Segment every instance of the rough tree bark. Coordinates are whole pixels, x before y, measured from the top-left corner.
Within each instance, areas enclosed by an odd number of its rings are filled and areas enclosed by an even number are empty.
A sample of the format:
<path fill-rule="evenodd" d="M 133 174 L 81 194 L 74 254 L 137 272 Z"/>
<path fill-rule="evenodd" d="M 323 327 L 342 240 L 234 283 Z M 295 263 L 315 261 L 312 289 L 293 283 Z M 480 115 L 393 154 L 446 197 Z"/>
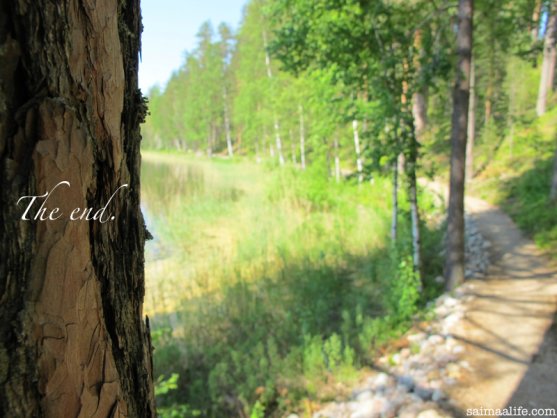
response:
<path fill-rule="evenodd" d="M 453 113 L 452 117 L 450 183 L 447 234 L 447 243 L 445 275 L 447 288 L 451 290 L 464 281 L 464 200 L 466 151 L 470 79 L 473 27 L 473 0 L 459 0 L 457 47 L 458 54 L 457 73 L 453 94 Z"/>
<path fill-rule="evenodd" d="M 557 1 L 552 1 L 545 35 L 544 44 L 543 62 L 541 69 L 541 75 L 536 110 L 538 116 L 543 115 L 546 111 L 546 106 L 548 94 L 552 90 L 553 86 L 557 53 Z"/>
<path fill-rule="evenodd" d="M 144 291 L 143 253 L 145 230 L 139 202 L 140 144 L 139 126 L 147 110 L 136 83 L 141 25 L 139 1 L 99 0 L 93 3 L 80 0 L 34 1 L 3 0 L 0 5 L 0 254 L 0 417 L 155 417 L 149 330 L 142 318 Z M 17 206 L 19 197 L 44 194 L 61 181 L 71 182 L 69 187 L 59 187 L 47 201 L 48 209 L 58 207 L 66 216 L 54 221 L 21 221 L 26 204 Z M 68 214 L 75 208 L 100 208 L 123 183 L 130 186 L 116 194 L 108 207 L 115 219 L 104 224 L 97 221 L 69 221 Z"/>

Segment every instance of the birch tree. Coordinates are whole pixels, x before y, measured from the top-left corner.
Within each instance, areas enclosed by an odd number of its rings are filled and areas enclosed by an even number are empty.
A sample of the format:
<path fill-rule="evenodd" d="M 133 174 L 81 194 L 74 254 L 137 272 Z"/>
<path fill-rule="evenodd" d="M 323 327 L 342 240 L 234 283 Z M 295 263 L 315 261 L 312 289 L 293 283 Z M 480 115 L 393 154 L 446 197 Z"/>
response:
<path fill-rule="evenodd" d="M 230 123 L 229 94 L 230 64 L 232 51 L 231 46 L 232 34 L 230 28 L 225 24 L 220 24 L 219 28 L 221 56 L 222 74 L 223 113 L 224 117 L 224 126 L 228 155 L 231 159 L 234 154 L 233 149 L 231 129 Z"/>

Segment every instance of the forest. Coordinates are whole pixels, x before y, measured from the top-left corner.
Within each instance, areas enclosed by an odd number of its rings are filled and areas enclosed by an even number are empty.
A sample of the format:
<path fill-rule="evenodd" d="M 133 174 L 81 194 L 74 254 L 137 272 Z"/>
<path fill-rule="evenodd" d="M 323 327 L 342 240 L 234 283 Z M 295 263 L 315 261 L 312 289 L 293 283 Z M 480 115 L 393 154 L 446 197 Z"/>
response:
<path fill-rule="evenodd" d="M 502 207 L 531 239 L 554 258 L 557 253 L 557 198 L 555 65 L 557 32 L 557 3 L 549 0 L 371 1 L 349 0 L 249 0 L 238 29 L 206 22 L 198 30 L 196 48 L 185 52 L 183 63 L 164 87 L 154 86 L 147 94 L 150 110 L 142 129 L 142 200 L 148 228 L 155 238 L 147 244 L 147 311 L 152 321 L 158 411 L 164 417 L 211 416 L 265 417 L 310 416 L 322 405 L 348 391 L 407 330 L 435 315 L 431 301 L 467 280 L 483 276 L 469 266 L 463 191 Z M 431 183 L 451 184 L 448 200 L 434 193 Z"/>

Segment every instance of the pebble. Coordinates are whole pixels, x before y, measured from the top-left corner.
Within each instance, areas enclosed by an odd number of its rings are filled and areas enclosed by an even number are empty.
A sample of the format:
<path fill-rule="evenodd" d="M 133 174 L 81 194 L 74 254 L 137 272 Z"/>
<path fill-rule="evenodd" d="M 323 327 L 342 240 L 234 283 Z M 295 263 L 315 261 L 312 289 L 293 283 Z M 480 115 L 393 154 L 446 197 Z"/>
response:
<path fill-rule="evenodd" d="M 380 357 L 377 362 L 385 371 L 369 378 L 365 387 L 352 391 L 352 401 L 330 403 L 322 410 L 314 414 L 313 418 L 442 418 L 451 416 L 435 408 L 435 404 L 449 400 L 447 396 L 447 388 L 457 384 L 464 370 L 471 370 L 470 364 L 459 359 L 467 349 L 450 335 L 451 329 L 461 321 L 465 314 L 465 303 L 472 299 L 473 281 L 468 281 L 451 294 L 442 295 L 429 305 L 434 309 L 436 319 L 421 327 L 421 331 L 406 336 L 410 346 Z M 489 249 L 492 245 L 481 236 L 473 220 L 467 217 L 465 230 L 466 236 L 466 277 L 483 278 L 489 267 Z M 434 280 L 439 283 L 443 283 L 443 277 L 439 276 Z M 298 415 L 292 414 L 287 418 L 298 418 Z"/>
<path fill-rule="evenodd" d="M 437 410 L 433 409 L 429 409 L 422 411 L 415 417 L 418 418 L 443 418 L 447 416 L 447 415 L 440 414 Z"/>

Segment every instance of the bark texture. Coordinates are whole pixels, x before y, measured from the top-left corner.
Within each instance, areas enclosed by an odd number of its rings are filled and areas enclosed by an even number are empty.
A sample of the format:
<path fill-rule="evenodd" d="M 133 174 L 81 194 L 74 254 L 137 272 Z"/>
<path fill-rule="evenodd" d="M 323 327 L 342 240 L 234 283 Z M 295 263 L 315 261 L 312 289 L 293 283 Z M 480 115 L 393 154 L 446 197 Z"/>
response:
<path fill-rule="evenodd" d="M 554 78 L 557 53 L 557 1 L 552 1 L 550 13 L 548 20 L 544 42 L 544 48 L 543 59 L 537 104 L 536 109 L 537 115 L 540 116 L 546 112 L 547 98 L 553 87 Z"/>
<path fill-rule="evenodd" d="M 145 114 L 145 104 L 136 85 L 141 26 L 139 1 L 98 0 L 94 2 L 83 0 L 2 0 L 0 4 L 0 163 L 2 185 L 0 189 L 0 362 L 0 417 L 155 417 L 149 327 L 141 320 L 144 289 L 143 254 L 145 231 L 139 203 L 140 145 L 139 125 Z M 48 200 L 48 208 L 58 207 L 66 215 L 55 221 L 38 222 L 20 220 L 25 206 L 15 204 L 21 196 L 44 194 L 61 181 L 70 181 L 70 187 L 60 187 Z M 75 208 L 100 208 L 123 183 L 130 186 L 111 200 L 109 211 L 116 219 L 106 223 L 95 221 L 70 221 L 68 215 Z"/>
<path fill-rule="evenodd" d="M 453 93 L 453 106 L 451 140 L 451 150 L 450 183 L 447 235 L 446 267 L 445 271 L 447 288 L 451 290 L 464 280 L 464 208 L 465 174 L 469 97 L 473 27 L 473 0 L 459 0 L 457 47 L 458 54 L 457 75 Z"/>

